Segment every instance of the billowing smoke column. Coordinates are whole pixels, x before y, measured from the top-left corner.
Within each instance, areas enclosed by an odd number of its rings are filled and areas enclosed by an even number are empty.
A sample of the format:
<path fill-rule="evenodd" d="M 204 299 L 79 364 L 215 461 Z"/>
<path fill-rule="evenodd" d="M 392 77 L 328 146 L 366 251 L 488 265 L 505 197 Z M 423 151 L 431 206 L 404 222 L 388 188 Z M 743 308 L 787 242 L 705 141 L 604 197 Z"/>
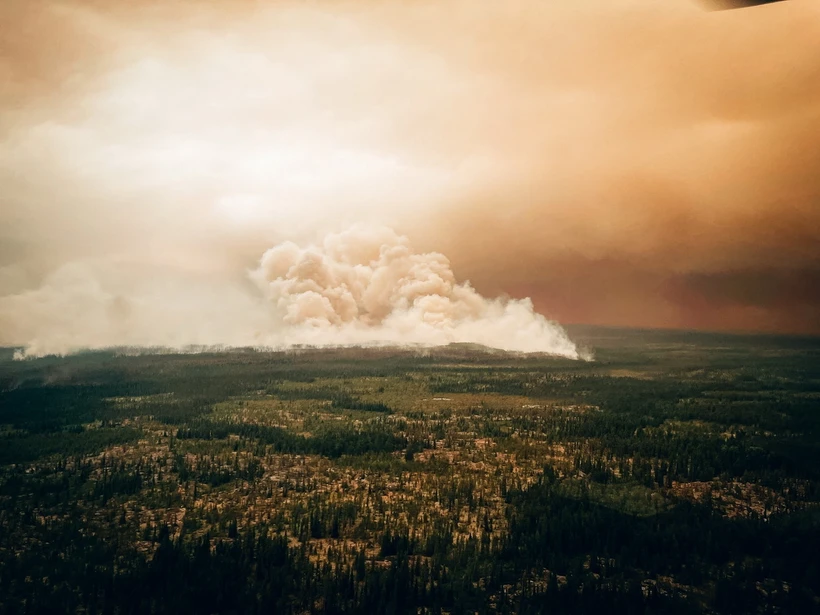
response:
<path fill-rule="evenodd" d="M 535 313 L 530 300 L 486 299 L 479 294 L 467 283 L 457 283 L 448 258 L 438 253 L 415 253 L 407 238 L 386 227 L 357 226 L 345 232 L 328 235 L 321 244 L 302 248 L 290 241 L 269 249 L 251 274 L 283 324 L 282 341 L 286 344 L 414 344 L 437 345 L 455 342 L 471 342 L 506 350 L 544 353 L 579 358 L 579 352 L 560 326 Z"/>
<path fill-rule="evenodd" d="M 266 251 L 249 275 L 257 289 L 247 283 L 248 272 L 226 278 L 109 259 L 68 263 L 47 277 L 40 287 L 0 298 L 0 329 L 11 333 L 13 342 L 25 344 L 18 358 L 68 353 L 86 348 L 129 347 L 174 348 L 231 347 L 285 348 L 297 345 L 326 346 L 375 345 L 441 345 L 456 342 L 469 342 L 511 351 L 538 352 L 583 359 L 562 328 L 534 312 L 531 300 L 486 299 L 466 283 L 457 282 L 447 257 L 438 253 L 414 253 L 407 238 L 384 226 L 356 226 L 346 231 L 326 236 L 319 244 L 302 247 L 288 241 Z"/>

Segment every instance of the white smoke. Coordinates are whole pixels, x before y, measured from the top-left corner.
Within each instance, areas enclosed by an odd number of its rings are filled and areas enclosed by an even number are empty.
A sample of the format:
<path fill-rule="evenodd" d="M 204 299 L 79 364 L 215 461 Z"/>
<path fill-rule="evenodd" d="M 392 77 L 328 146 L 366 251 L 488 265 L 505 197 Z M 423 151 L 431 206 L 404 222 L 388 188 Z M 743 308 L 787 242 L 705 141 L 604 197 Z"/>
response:
<path fill-rule="evenodd" d="M 342 233 L 329 234 L 319 243 L 303 247 L 288 241 L 266 251 L 250 277 L 260 292 L 221 282 L 159 280 L 156 276 L 125 275 L 116 268 L 64 267 L 38 289 L 0 299 L 0 320 L 10 321 L 26 334 L 25 356 L 63 354 L 83 348 L 122 346 L 247 346 L 283 348 L 299 345 L 328 346 L 369 345 L 440 345 L 466 341 L 509 351 L 534 352 L 584 359 L 562 328 L 535 312 L 529 299 L 487 299 L 465 282 L 458 283 L 447 258 L 440 253 L 414 253 L 407 238 L 386 227 L 358 225 Z"/>
<path fill-rule="evenodd" d="M 439 345 L 455 342 L 472 342 L 506 350 L 547 353 L 578 358 L 578 350 L 560 327 L 534 312 L 530 299 L 519 300 L 485 299 L 466 282 L 457 282 L 448 259 L 440 253 L 415 253 L 408 239 L 385 227 L 357 226 L 345 232 L 328 235 L 321 244 L 302 248 L 290 242 L 272 248 L 263 255 L 259 267 L 251 274 L 285 327 L 282 334 L 286 344 L 353 344 L 378 343 Z"/>

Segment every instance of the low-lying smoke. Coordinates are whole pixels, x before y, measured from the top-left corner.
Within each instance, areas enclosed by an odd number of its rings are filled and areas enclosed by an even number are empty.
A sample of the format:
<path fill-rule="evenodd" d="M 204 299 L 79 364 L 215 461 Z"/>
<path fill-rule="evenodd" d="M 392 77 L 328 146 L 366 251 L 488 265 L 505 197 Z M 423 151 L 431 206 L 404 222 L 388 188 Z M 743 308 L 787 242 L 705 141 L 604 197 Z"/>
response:
<path fill-rule="evenodd" d="M 303 247 L 288 241 L 267 250 L 249 276 L 254 285 L 246 288 L 237 281 L 204 281 L 164 279 L 152 273 L 121 272 L 122 267 L 78 265 L 61 268 L 38 289 L 0 299 L 0 320 L 13 324 L 26 341 L 21 357 L 61 354 L 81 349 L 120 346 L 169 346 L 204 345 L 286 347 L 297 345 L 332 346 L 361 345 L 440 345 L 457 342 L 468 342 L 511 351 L 545 353 L 573 358 L 585 358 L 561 327 L 535 312 L 529 299 L 484 298 L 466 282 L 458 282 L 444 254 L 414 252 L 407 238 L 386 227 L 359 225 L 340 233 L 328 234 L 321 242 Z"/>

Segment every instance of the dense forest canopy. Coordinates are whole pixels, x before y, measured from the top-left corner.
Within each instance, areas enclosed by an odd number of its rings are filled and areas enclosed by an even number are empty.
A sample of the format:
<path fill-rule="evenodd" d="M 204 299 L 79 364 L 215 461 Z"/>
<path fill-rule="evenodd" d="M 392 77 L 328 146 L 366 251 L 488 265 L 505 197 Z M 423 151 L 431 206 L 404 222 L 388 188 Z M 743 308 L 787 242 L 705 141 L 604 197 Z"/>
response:
<path fill-rule="evenodd" d="M 594 363 L 506 353 L 462 345 L 430 349 L 359 348 L 152 354 L 125 349 L 14 362 L 12 349 L 0 350 L 0 612 L 5 613 L 762 613 L 806 613 L 820 610 L 820 468 L 820 339 L 579 328 L 571 333 L 596 352 Z"/>

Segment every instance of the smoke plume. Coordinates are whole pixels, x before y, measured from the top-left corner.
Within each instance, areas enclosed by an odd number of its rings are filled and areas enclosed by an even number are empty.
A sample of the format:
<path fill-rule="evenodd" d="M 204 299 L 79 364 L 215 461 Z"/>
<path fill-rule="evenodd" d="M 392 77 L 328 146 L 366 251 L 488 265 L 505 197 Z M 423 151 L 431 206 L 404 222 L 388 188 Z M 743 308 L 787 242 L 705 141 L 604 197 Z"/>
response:
<path fill-rule="evenodd" d="M 249 276 L 256 289 L 221 282 L 177 285 L 174 280 L 128 270 L 125 264 L 114 267 L 75 265 L 62 268 L 37 289 L 0 300 L 0 318 L 15 321 L 26 333 L 28 342 L 20 357 L 67 353 L 78 349 L 136 345 L 170 347 L 197 345 L 288 347 L 296 345 L 330 346 L 351 345 L 441 345 L 456 342 L 470 342 L 511 351 L 548 353 L 577 359 L 582 356 L 561 327 L 535 312 L 530 299 L 485 299 L 466 282 L 458 282 L 447 258 L 443 254 L 414 252 L 408 239 L 383 226 L 357 225 L 344 232 L 328 234 L 321 242 L 303 248 L 289 241 L 268 249 Z"/>
<path fill-rule="evenodd" d="M 457 282 L 449 261 L 442 253 L 414 253 L 407 238 L 386 227 L 357 226 L 346 232 L 328 235 L 321 244 L 302 248 L 288 241 L 265 252 L 258 268 L 252 274 L 284 327 L 282 338 L 287 343 L 335 344 L 386 343 L 437 345 L 455 342 L 473 342 L 508 350 L 546 353 L 578 358 L 578 351 L 561 328 L 534 311 L 531 300 L 487 299 L 476 292 L 468 282 Z"/>

